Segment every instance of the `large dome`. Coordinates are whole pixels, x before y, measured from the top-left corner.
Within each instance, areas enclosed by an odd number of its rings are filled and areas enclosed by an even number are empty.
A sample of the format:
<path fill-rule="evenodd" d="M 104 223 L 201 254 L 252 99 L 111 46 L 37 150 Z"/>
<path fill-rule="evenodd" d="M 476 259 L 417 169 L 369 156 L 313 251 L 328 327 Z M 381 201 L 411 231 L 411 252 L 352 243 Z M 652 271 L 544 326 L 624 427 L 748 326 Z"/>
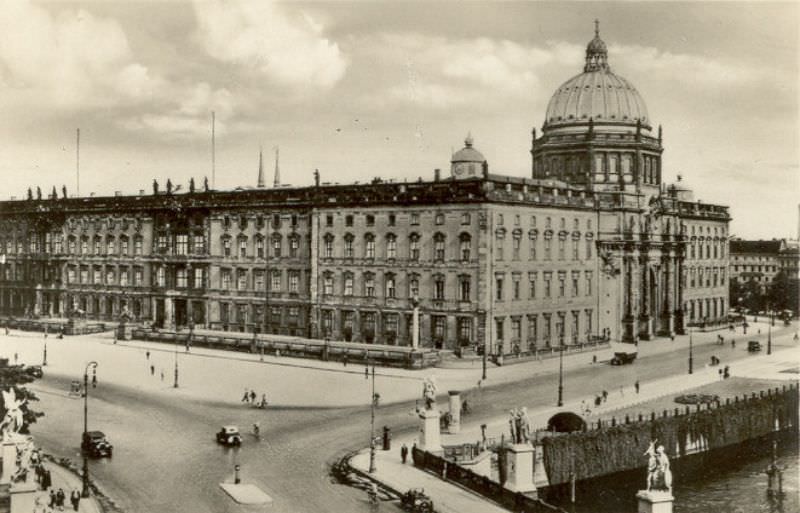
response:
<path fill-rule="evenodd" d="M 596 28 L 595 37 L 587 46 L 584 72 L 570 79 L 560 86 L 551 98 L 546 111 L 545 128 L 553 128 L 566 125 L 585 124 L 591 119 L 597 124 L 613 124 L 636 125 L 639 120 L 645 129 L 650 126 L 647 110 L 644 100 L 630 82 L 612 72 L 607 62 L 607 51 L 605 43 L 599 38 L 599 32 Z"/>

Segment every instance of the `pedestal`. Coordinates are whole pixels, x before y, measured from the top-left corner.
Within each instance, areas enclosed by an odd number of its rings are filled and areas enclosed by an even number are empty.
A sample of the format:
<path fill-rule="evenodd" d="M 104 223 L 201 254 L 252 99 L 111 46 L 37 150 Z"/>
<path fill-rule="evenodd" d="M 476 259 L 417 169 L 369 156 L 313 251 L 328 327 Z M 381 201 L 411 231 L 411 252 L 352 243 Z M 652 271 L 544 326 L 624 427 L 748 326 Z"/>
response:
<path fill-rule="evenodd" d="M 449 404 L 450 422 L 448 428 L 448 432 L 451 434 L 458 434 L 460 431 L 460 417 L 461 407 L 460 392 L 454 390 L 452 391 L 448 391 L 449 397 Z"/>
<path fill-rule="evenodd" d="M 508 450 L 508 476 L 505 487 L 512 491 L 524 493 L 536 491 L 536 487 L 533 481 L 534 448 L 529 444 L 511 444 Z"/>
<path fill-rule="evenodd" d="M 120 323 L 117 328 L 117 340 L 132 340 L 132 330 L 133 330 L 132 326 L 127 325 L 124 323 Z"/>
<path fill-rule="evenodd" d="M 35 511 L 35 501 L 38 488 L 35 482 L 16 483 L 12 485 L 10 490 L 11 504 L 10 513 L 30 513 Z M 33 476 L 29 476 L 29 480 L 33 481 Z"/>
<path fill-rule="evenodd" d="M 428 410 L 426 409 L 421 411 L 419 415 L 421 420 L 419 449 L 434 453 L 442 451 L 440 433 L 440 414 L 438 410 Z"/>
<path fill-rule="evenodd" d="M 636 495 L 638 503 L 637 513 L 672 513 L 672 507 L 674 498 L 671 492 L 663 491 L 652 491 L 640 490 Z"/>
<path fill-rule="evenodd" d="M 1 458 L 2 456 L 2 471 L 0 474 L 0 483 L 10 483 L 12 477 L 16 470 L 16 443 L 6 441 L 2 443 Z"/>

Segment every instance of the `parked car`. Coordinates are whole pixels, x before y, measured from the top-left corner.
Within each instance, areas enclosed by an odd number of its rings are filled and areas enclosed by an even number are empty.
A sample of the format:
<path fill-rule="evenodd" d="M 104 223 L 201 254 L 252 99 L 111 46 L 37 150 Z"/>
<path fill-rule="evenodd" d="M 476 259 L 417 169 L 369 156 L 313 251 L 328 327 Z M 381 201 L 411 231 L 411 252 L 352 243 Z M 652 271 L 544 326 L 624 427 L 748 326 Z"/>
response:
<path fill-rule="evenodd" d="M 29 375 L 35 378 L 43 378 L 43 371 L 41 365 L 34 365 L 32 366 L 28 366 L 24 368 L 24 372 Z"/>
<path fill-rule="evenodd" d="M 637 353 L 628 353 L 616 352 L 613 357 L 610 361 L 611 365 L 621 365 L 631 363 L 633 363 L 637 356 Z"/>
<path fill-rule="evenodd" d="M 238 446 L 241 444 L 242 438 L 238 427 L 232 425 L 228 425 L 222 427 L 216 435 L 216 442 L 226 445 Z"/>
<path fill-rule="evenodd" d="M 412 488 L 403 495 L 401 497 L 401 507 L 406 511 L 414 513 L 433 513 L 433 501 L 424 492 L 423 488 Z"/>
<path fill-rule="evenodd" d="M 752 340 L 748 342 L 748 351 L 751 352 L 756 352 L 761 351 L 762 348 L 760 342 L 755 340 Z"/>
<path fill-rule="evenodd" d="M 89 431 L 85 436 L 82 443 L 82 450 L 90 456 L 95 457 L 112 457 L 113 453 L 113 446 L 108 441 L 105 434 L 100 431 Z"/>

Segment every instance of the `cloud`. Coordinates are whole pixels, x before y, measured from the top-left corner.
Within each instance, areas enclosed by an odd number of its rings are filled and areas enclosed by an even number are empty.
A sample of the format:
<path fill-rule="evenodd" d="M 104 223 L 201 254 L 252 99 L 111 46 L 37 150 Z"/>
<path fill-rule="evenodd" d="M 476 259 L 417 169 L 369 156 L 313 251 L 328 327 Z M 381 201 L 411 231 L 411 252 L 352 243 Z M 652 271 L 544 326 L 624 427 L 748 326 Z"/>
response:
<path fill-rule="evenodd" d="M 295 17 L 282 6 L 267 2 L 202 0 L 194 3 L 194 9 L 198 25 L 196 36 L 208 55 L 222 62 L 235 64 L 246 70 L 251 70 L 276 85 L 308 91 L 330 89 L 342 79 L 347 67 L 347 60 L 337 44 L 323 36 L 323 27 L 304 12 Z"/>
<path fill-rule="evenodd" d="M 148 68 L 134 59 L 125 33 L 116 21 L 98 17 L 83 9 L 59 11 L 55 16 L 42 7 L 25 0 L 5 0 L 0 7 L 0 65 L 4 86 L 22 94 L 33 93 L 39 98 L 61 108 L 101 107 L 146 100 L 160 87 L 162 81 L 151 74 Z"/>

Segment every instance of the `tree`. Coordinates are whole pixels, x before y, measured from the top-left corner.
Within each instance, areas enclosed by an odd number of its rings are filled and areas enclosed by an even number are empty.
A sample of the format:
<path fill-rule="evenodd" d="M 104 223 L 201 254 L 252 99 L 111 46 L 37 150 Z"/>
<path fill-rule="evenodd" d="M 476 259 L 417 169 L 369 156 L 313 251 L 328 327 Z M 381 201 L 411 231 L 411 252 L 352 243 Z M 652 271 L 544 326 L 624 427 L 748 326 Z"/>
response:
<path fill-rule="evenodd" d="M 13 388 L 17 397 L 28 401 L 20 408 L 23 412 L 23 426 L 19 431 L 26 435 L 29 431 L 29 426 L 36 422 L 37 418 L 43 416 L 44 413 L 30 409 L 31 402 L 39 400 L 34 393 L 25 388 L 23 385 L 33 382 L 35 378 L 26 372 L 23 365 L 8 365 L 8 359 L 0 359 L 0 389 L 5 390 Z M 0 398 L 0 410 L 4 419 L 6 412 L 6 408 L 1 395 Z"/>

